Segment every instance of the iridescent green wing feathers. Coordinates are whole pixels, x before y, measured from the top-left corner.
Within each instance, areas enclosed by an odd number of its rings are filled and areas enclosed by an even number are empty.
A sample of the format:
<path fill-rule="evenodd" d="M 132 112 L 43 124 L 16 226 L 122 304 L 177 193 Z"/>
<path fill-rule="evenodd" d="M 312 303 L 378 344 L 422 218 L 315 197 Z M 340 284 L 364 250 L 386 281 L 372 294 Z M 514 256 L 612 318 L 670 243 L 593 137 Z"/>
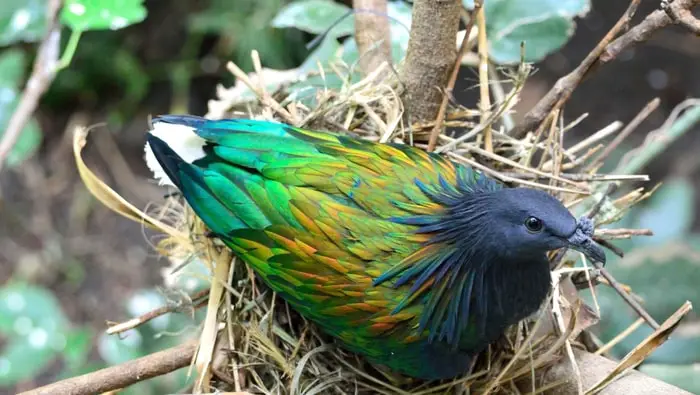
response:
<path fill-rule="evenodd" d="M 197 134 L 208 142 L 204 149 L 207 155 L 194 163 L 160 161 L 171 179 L 175 180 L 191 206 L 213 232 L 254 268 L 264 281 L 302 313 L 356 349 L 371 353 L 373 337 L 388 334 L 402 342 L 416 341 L 429 333 L 458 342 L 457 330 L 465 330 L 474 279 L 470 273 L 441 265 L 455 250 L 448 245 L 429 243 L 431 234 L 417 232 L 418 228 L 447 213 L 447 203 L 466 192 L 494 190 L 501 186 L 468 168 L 408 146 L 374 143 L 262 121 L 239 120 L 207 121 L 197 118 L 168 116 L 156 121 L 191 125 Z M 458 292 L 458 298 L 440 297 L 447 292 Z"/>

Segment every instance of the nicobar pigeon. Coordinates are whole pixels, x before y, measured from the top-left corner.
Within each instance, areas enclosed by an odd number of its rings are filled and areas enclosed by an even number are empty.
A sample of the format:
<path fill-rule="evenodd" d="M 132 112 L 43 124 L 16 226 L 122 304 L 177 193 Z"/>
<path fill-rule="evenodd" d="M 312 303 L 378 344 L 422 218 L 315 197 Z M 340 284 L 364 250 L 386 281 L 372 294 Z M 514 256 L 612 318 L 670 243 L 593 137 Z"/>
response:
<path fill-rule="evenodd" d="M 147 139 L 145 160 L 161 183 L 174 186 L 213 234 L 253 269 L 260 279 L 298 311 L 349 350 L 406 375 L 424 379 L 448 379 L 466 373 L 474 356 L 499 337 L 507 327 L 536 312 L 550 291 L 549 250 L 572 248 L 599 262 L 605 262 L 604 252 L 591 238 L 594 229 L 589 219 L 576 220 L 559 201 L 543 191 L 525 188 L 509 188 L 467 166 L 407 145 L 375 143 L 332 133 L 307 130 L 273 122 L 244 119 L 209 120 L 193 116 L 166 115 L 154 119 Z"/>

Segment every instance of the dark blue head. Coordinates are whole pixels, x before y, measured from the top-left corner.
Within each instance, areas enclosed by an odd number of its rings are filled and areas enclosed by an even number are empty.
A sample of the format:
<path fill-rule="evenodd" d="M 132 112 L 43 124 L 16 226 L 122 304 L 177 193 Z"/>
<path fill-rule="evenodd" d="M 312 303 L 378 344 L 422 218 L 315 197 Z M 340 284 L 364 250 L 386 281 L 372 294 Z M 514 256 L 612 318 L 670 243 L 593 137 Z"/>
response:
<path fill-rule="evenodd" d="M 583 218 L 577 221 L 569 211 L 562 203 L 550 195 L 542 191 L 526 188 L 505 188 L 482 196 L 489 202 L 485 207 L 488 212 L 484 219 L 491 237 L 495 238 L 505 251 L 521 256 L 540 255 L 548 251 L 566 247 L 574 249 L 584 253 L 591 259 L 605 263 L 605 256 L 601 248 L 592 242 L 591 238 L 593 229 L 590 220 Z"/>

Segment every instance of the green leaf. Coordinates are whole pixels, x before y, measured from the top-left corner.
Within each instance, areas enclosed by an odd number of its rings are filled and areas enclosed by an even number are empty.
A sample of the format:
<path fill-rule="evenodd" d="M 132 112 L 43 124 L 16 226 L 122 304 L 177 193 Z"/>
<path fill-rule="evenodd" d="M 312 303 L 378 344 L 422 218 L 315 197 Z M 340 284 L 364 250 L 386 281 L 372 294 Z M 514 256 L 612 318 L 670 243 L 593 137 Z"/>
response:
<path fill-rule="evenodd" d="M 0 8 L 0 46 L 6 46 L 20 41 L 29 42 L 34 42 L 40 40 L 43 36 L 46 30 L 46 1 L 38 0 L 3 0 L 3 4 Z"/>
<path fill-rule="evenodd" d="M 0 53 L 0 136 L 4 133 L 11 117 L 15 110 L 19 102 L 19 87 L 22 82 L 25 71 L 26 63 L 26 58 L 23 52 L 17 49 L 10 49 Z M 42 139 L 42 135 L 38 123 L 33 117 L 29 121 L 21 132 L 13 148 L 6 159 L 6 163 L 10 166 L 17 165 L 30 156 L 37 150 L 40 145 Z"/>
<path fill-rule="evenodd" d="M 516 63 L 520 61 L 520 48 L 521 42 L 525 42 L 525 61 L 530 62 L 536 62 L 563 46 L 574 32 L 575 25 L 573 21 L 573 17 L 585 15 L 590 10 L 590 0 L 490 0 L 485 2 L 485 10 L 487 25 L 487 35 L 490 42 L 490 57 L 499 64 Z"/>
<path fill-rule="evenodd" d="M 91 348 L 93 335 L 90 328 L 80 328 L 67 333 L 65 347 L 63 351 L 63 356 L 66 363 L 66 369 L 74 371 L 80 369 L 86 362 Z"/>
<path fill-rule="evenodd" d="M 189 16 L 189 29 L 194 32 L 203 33 L 221 34 L 231 30 L 235 30 L 238 26 L 233 24 L 238 21 L 241 12 L 239 4 L 234 4 L 229 0 L 209 0 L 207 8 Z M 246 11 L 246 17 L 250 16 Z"/>
<path fill-rule="evenodd" d="M 117 30 L 144 20 L 147 14 L 146 8 L 143 5 L 143 0 L 66 0 L 61 13 L 61 21 L 74 30 L 80 31 L 93 30 Z"/>
<path fill-rule="evenodd" d="M 279 12 L 272 22 L 272 26 L 279 28 L 294 28 L 314 34 L 319 34 L 324 33 L 332 24 L 338 23 L 327 34 L 336 37 L 354 34 L 354 17 L 346 14 L 352 10 L 345 5 L 329 0 L 303 0 L 290 3 Z M 338 22 L 342 17 L 342 21 Z"/>
<path fill-rule="evenodd" d="M 634 239 L 635 245 L 660 245 L 672 240 L 676 240 L 683 237 L 690 228 L 695 217 L 695 189 L 688 179 L 676 178 L 665 182 L 651 197 L 648 203 L 638 212 L 637 227 L 651 229 L 654 233 L 654 237 L 642 237 Z"/>
<path fill-rule="evenodd" d="M 9 386 L 21 381 L 29 379 L 37 375 L 57 356 L 58 352 L 47 345 L 48 334 L 39 329 L 28 336 L 18 337 L 11 338 L 10 342 L 4 348 L 0 360 L 0 387 Z"/>
<path fill-rule="evenodd" d="M 694 394 L 700 394 L 700 363 L 679 365 L 665 364 L 652 364 L 644 363 L 639 369 L 641 372 L 681 388 Z"/>
<path fill-rule="evenodd" d="M 56 298 L 46 289 L 21 283 L 16 283 L 0 288 L 0 333 L 24 335 L 28 334 L 31 329 L 37 327 L 44 328 L 50 331 L 56 331 L 65 328 L 68 323 Z M 16 320 L 22 320 L 19 324 Z"/>
<path fill-rule="evenodd" d="M 25 73 L 26 63 L 26 57 L 22 51 L 18 49 L 9 49 L 4 51 L 0 52 L 0 88 L 8 88 L 16 90 L 21 83 Z M 3 92 L 0 96 L 0 103 L 10 101 L 15 97 L 10 98 Z"/>
<path fill-rule="evenodd" d="M 5 337 L 7 342 L 0 355 L 0 386 L 10 385 L 18 381 L 30 378 L 43 370 L 49 362 L 57 356 L 59 352 L 63 351 L 67 343 L 66 332 L 68 328 L 68 322 L 63 313 L 58 302 L 52 294 L 45 289 L 21 283 L 12 283 L 0 289 L 0 333 Z"/>

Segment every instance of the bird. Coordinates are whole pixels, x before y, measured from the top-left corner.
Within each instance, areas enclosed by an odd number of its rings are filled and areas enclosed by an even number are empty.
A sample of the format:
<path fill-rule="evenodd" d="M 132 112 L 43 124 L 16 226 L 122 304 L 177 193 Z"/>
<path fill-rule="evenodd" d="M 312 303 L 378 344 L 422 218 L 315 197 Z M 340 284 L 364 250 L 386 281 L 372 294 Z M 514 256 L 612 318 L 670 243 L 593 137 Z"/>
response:
<path fill-rule="evenodd" d="M 256 275 L 298 312 L 338 341 L 343 348 L 363 356 L 369 362 L 417 379 L 432 380 L 451 379 L 467 373 L 479 352 L 498 339 L 508 327 L 538 312 L 552 286 L 547 252 L 569 247 L 604 265 L 605 253 L 592 238 L 594 223 L 585 216 L 577 220 L 558 199 L 539 189 L 508 186 L 471 167 L 406 144 L 374 142 L 331 131 L 309 130 L 273 121 L 249 119 L 213 120 L 191 115 L 164 115 L 154 118 L 146 135 L 145 162 L 161 185 L 175 187 L 211 233 L 255 271 Z"/>

